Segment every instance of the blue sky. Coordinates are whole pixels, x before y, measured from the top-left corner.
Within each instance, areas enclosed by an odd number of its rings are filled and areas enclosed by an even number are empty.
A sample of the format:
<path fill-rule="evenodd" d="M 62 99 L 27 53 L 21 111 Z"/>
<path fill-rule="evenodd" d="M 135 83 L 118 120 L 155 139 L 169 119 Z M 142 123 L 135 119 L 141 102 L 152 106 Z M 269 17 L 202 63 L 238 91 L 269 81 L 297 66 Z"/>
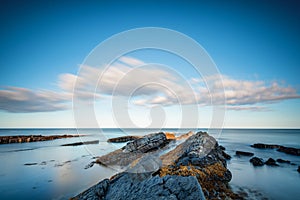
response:
<path fill-rule="evenodd" d="M 225 127 L 299 127 L 300 117 L 300 103 L 299 96 L 300 90 L 299 77 L 300 28 L 299 23 L 300 18 L 299 5 L 296 1 L 230 1 L 226 2 L 218 1 L 86 1 L 3 1 L 0 10 L 1 33 L 0 42 L 0 64 L 1 68 L 0 83 L 0 127 L 71 127 L 75 126 L 72 109 L 67 106 L 72 100 L 60 104 L 62 89 L 59 83 L 62 74 L 71 74 L 76 75 L 86 56 L 101 42 L 113 35 L 133 28 L 150 27 L 161 27 L 175 30 L 184 33 L 202 45 L 212 58 L 227 82 L 241 85 L 247 81 L 251 83 L 249 91 L 253 92 L 252 96 L 257 95 L 257 101 L 250 103 L 241 97 L 234 96 L 235 103 L 226 112 Z M 156 62 L 171 66 L 174 70 L 183 74 L 188 79 L 194 76 L 190 66 L 182 60 L 166 53 L 154 51 L 131 52 L 128 56 L 145 63 Z M 105 127 L 115 126 L 111 112 L 110 99 L 97 102 L 95 107 L 97 118 Z M 135 123 L 145 125 L 149 124 L 149 116 L 142 116 L 150 109 L 138 107 L 130 111 Z M 168 117 L 167 126 L 176 126 L 179 109 L 176 105 L 168 106 L 162 104 Z M 203 106 L 199 104 L 200 126 L 208 127 L 212 109 L 208 105 Z M 41 91 L 46 93 L 57 92 L 52 95 L 47 94 L 45 98 L 41 100 L 29 98 Z M 272 98 L 268 99 L 262 94 L 253 93 L 260 88 L 266 87 Z M 27 97 L 21 97 L 25 93 L 19 91 L 25 88 Z M 277 83 L 278 87 L 271 89 L 272 83 Z M 255 83 L 260 81 L 265 82 L 259 86 Z M 238 92 L 242 88 L 234 87 Z M 38 108 L 39 103 L 44 109 Z M 52 100 L 56 95 L 58 99 Z"/>

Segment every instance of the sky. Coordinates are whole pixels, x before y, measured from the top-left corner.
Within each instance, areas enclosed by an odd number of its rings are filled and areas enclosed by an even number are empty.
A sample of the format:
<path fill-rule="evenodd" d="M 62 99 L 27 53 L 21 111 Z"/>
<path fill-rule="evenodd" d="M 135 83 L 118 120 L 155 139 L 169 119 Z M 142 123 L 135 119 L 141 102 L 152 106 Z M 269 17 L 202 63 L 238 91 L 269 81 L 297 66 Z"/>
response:
<path fill-rule="evenodd" d="M 300 61 L 300 4 L 295 1 L 147 1 L 1 1 L 0 12 L 1 33 L 0 42 L 0 128 L 34 127 L 104 127 L 210 127 L 213 120 L 221 120 L 224 127 L 231 128 L 300 128 L 300 83 L 298 78 Z M 158 27 L 176 31 L 191 38 L 202 46 L 217 67 L 221 80 L 199 74 L 190 63 L 177 55 L 156 49 L 143 49 L 127 53 L 114 61 L 105 72 L 103 63 L 88 64 L 88 57 L 104 41 L 117 34 L 128 30 L 146 27 Z M 92 115 L 86 111 L 78 113 L 75 109 L 82 104 L 74 104 L 74 86 L 77 98 L 93 111 Z M 225 116 L 220 119 L 214 115 L 214 109 L 220 105 L 226 108 Z M 206 87 L 208 79 L 214 89 Z M 97 83 L 97 88 L 91 87 L 91 82 Z M 226 98 L 225 102 L 220 103 L 223 94 Z M 178 46 L 184 46 L 184 43 L 174 43 Z M 98 80 L 101 73 L 103 78 Z M 89 123 L 95 119 L 96 123 Z"/>

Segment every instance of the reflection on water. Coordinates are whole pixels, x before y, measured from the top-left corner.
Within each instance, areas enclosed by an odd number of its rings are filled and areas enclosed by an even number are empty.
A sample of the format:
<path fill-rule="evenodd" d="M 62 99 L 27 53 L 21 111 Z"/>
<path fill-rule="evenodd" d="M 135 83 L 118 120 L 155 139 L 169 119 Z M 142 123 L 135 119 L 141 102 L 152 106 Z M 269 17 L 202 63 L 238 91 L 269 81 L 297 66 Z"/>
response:
<path fill-rule="evenodd" d="M 84 132 L 86 136 L 81 138 L 69 138 L 42 142 L 0 145 L 0 157 L 1 161 L 0 170 L 0 199 L 18 199 L 21 197 L 24 199 L 67 199 L 76 194 L 86 189 L 104 178 L 107 178 L 117 173 L 111 169 L 95 165 L 93 168 L 83 169 L 93 160 L 93 156 L 103 155 L 124 145 L 125 144 L 110 144 L 106 143 L 106 138 L 117 137 L 125 134 L 118 129 L 109 129 L 104 131 L 103 135 L 99 134 L 99 130 L 87 129 Z M 225 129 L 218 139 L 220 144 L 226 147 L 227 154 L 234 155 L 236 150 L 249 151 L 255 153 L 256 156 L 266 159 L 270 157 L 275 159 L 280 158 L 289 160 L 297 165 L 293 166 L 288 164 L 282 164 L 278 167 L 274 167 L 264 166 L 255 168 L 249 162 L 249 157 L 233 157 L 228 163 L 228 167 L 233 174 L 233 178 L 231 182 L 233 189 L 247 188 L 248 191 L 256 191 L 272 199 L 290 199 L 290 197 L 295 197 L 300 196 L 300 175 L 296 170 L 300 162 L 299 157 L 285 154 L 272 149 L 268 150 L 263 150 L 251 148 L 250 145 L 257 142 L 277 144 L 300 148 L 300 130 L 275 130 Z M 43 130 L 35 129 L 27 130 L 0 130 L 0 135 L 23 135 L 40 134 L 44 135 L 67 134 L 77 134 L 77 130 L 57 129 Z M 100 140 L 99 144 L 95 144 L 83 146 L 61 146 L 59 145 L 82 141 Z M 126 131 L 132 135 L 142 135 L 157 131 L 155 130 L 130 129 Z M 165 131 L 187 133 L 189 129 L 183 130 L 171 129 Z M 27 163 L 33 165 L 23 165 Z"/>

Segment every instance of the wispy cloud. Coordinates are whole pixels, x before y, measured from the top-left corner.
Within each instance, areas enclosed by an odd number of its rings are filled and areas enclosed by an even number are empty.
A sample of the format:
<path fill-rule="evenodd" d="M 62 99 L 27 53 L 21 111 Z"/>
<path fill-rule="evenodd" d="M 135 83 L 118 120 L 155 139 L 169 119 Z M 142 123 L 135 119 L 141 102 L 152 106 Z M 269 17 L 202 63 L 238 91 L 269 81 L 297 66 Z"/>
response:
<path fill-rule="evenodd" d="M 284 100 L 300 98 L 295 89 L 290 86 L 286 86 L 275 81 L 271 82 L 233 79 L 229 76 L 222 75 L 220 80 L 214 76 L 203 79 L 193 78 L 186 80 L 170 68 L 152 65 L 147 65 L 143 61 L 129 57 L 122 57 L 106 69 L 103 67 L 97 68 L 89 66 L 81 66 L 81 71 L 79 75 L 69 74 L 61 74 L 58 78 L 58 82 L 59 92 L 55 92 L 46 90 L 40 91 L 36 91 L 24 88 L 8 87 L 4 89 L 0 90 L 0 109 L 10 112 L 45 112 L 70 109 L 70 104 L 72 100 L 72 96 L 83 100 L 94 99 L 101 100 L 101 97 L 108 96 L 118 96 L 133 97 L 133 103 L 142 106 L 148 106 L 159 105 L 168 106 L 181 104 L 185 105 L 190 104 L 197 104 L 203 106 L 210 106 L 213 97 L 214 103 L 221 104 L 225 94 L 227 108 L 231 110 L 269 111 L 267 104 L 280 102 Z M 210 91 L 205 87 L 208 81 L 212 87 Z M 74 90 L 75 84 L 77 88 Z"/>
<path fill-rule="evenodd" d="M 59 93 L 51 91 L 35 91 L 24 88 L 9 87 L 3 90 L 0 90 L 0 109 L 10 112 L 18 113 L 41 112 L 45 112 L 63 110 L 70 109 L 66 103 L 70 100 L 69 95 L 63 93 Z"/>

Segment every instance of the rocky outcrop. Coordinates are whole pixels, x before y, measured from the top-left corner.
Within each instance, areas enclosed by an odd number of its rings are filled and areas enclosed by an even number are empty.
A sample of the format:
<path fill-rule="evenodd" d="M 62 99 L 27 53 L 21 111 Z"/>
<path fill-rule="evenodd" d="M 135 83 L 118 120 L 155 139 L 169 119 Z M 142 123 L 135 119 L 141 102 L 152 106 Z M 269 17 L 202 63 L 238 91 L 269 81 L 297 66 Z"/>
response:
<path fill-rule="evenodd" d="M 123 148 L 114 151 L 110 153 L 100 157 L 96 160 L 96 163 L 106 166 L 112 166 L 110 165 L 125 167 L 132 163 L 134 161 L 138 162 L 142 157 L 145 157 L 149 155 L 147 153 L 151 154 L 151 153 L 160 149 L 163 149 L 166 145 L 170 143 L 170 140 L 167 139 L 164 133 L 153 133 L 155 134 L 150 134 L 143 137 L 127 143 Z"/>
<path fill-rule="evenodd" d="M 112 138 L 108 139 L 107 142 L 112 143 L 122 143 L 134 140 L 141 138 L 137 136 L 121 136 L 123 137 Z"/>
<path fill-rule="evenodd" d="M 273 144 L 269 144 L 257 143 L 250 146 L 254 148 L 265 149 L 277 149 L 277 151 L 286 153 L 287 154 L 293 155 L 300 156 L 300 149 L 291 147 L 286 147 L 281 145 Z"/>
<path fill-rule="evenodd" d="M 201 187 L 198 183 L 196 178 L 192 176 L 185 177 L 181 176 L 166 176 L 162 177 L 156 176 L 143 180 L 142 181 L 138 179 L 136 174 L 122 173 L 122 174 L 111 180 L 106 179 L 84 192 L 73 198 L 74 200 L 80 199 L 84 200 L 89 199 L 89 200 L 108 199 L 106 200 L 112 199 L 116 200 L 127 199 L 133 200 L 148 199 L 159 199 L 172 200 L 170 199 L 179 200 L 205 200 Z"/>
<path fill-rule="evenodd" d="M 254 166 L 263 166 L 264 164 L 264 162 L 262 158 L 254 157 L 250 159 L 250 161 L 253 165 Z"/>
<path fill-rule="evenodd" d="M 252 156 L 255 154 L 251 152 L 240 151 L 236 151 L 236 155 L 239 156 Z"/>
<path fill-rule="evenodd" d="M 279 166 L 273 158 L 269 158 L 265 163 L 266 165 L 273 166 Z"/>
<path fill-rule="evenodd" d="M 61 139 L 66 138 L 79 137 L 79 135 L 53 135 L 49 136 L 35 135 L 30 135 L 28 136 L 24 135 L 20 135 L 18 136 L 0 136 L 0 144 L 18 143 L 33 142 L 47 141 L 50 140 Z"/>
<path fill-rule="evenodd" d="M 224 156 L 224 152 L 213 137 L 204 132 L 199 132 L 179 144 L 175 148 L 176 140 L 168 140 L 164 133 L 151 134 L 130 142 L 122 148 L 104 156 L 98 158 L 97 163 L 108 165 L 120 165 L 128 167 L 125 172 L 113 176 L 110 180 L 106 179 L 84 192 L 75 197 L 74 199 L 206 199 L 242 199 L 240 196 L 232 192 L 228 184 L 232 177 L 231 173 L 226 166 L 226 159 Z"/>

